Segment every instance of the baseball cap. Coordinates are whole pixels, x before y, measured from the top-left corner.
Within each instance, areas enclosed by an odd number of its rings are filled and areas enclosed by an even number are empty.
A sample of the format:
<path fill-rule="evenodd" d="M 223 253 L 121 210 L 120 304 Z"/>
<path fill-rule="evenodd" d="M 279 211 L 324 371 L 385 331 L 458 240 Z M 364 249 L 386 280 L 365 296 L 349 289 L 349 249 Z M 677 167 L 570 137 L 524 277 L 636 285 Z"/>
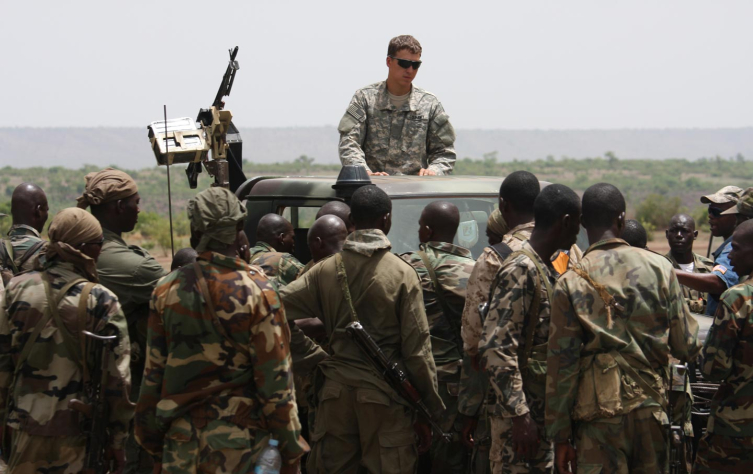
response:
<path fill-rule="evenodd" d="M 742 194 L 735 206 L 722 212 L 721 215 L 740 214 L 749 217 L 753 217 L 753 187 L 748 187 Z"/>
<path fill-rule="evenodd" d="M 708 204 L 713 203 L 720 204 L 732 202 L 737 203 L 743 191 L 742 189 L 736 186 L 725 186 L 715 193 L 707 195 L 701 197 L 700 201 L 704 204 Z"/>

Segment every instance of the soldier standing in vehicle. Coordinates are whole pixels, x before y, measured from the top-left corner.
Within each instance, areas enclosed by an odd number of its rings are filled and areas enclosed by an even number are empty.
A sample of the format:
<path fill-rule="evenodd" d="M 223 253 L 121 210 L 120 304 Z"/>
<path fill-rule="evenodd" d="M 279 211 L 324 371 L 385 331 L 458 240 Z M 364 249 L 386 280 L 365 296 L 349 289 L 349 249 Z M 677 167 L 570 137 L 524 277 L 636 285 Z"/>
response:
<path fill-rule="evenodd" d="M 557 275 L 549 258 L 560 248 L 569 248 L 575 244 L 580 228 L 580 198 L 567 186 L 553 184 L 543 189 L 536 199 L 534 209 L 536 223 L 529 240 L 523 242 L 521 249 L 513 253 L 506 259 L 496 277 L 480 343 L 481 365 L 488 374 L 496 395 L 496 402 L 492 410 L 491 423 L 492 446 L 490 454 L 492 473 L 552 473 L 553 455 L 551 443 L 545 440 L 544 426 L 546 361 L 546 345 L 548 340 L 552 287 Z"/>
<path fill-rule="evenodd" d="M 264 215 L 259 221 L 256 232 L 257 242 L 250 250 L 250 256 L 251 264 L 261 267 L 266 276 L 272 280 L 280 288 L 293 281 L 304 267 L 292 254 L 295 247 L 294 229 L 291 223 L 283 217 L 274 213 Z"/>
<path fill-rule="evenodd" d="M 196 263 L 179 268 L 159 282 L 150 304 L 149 335 L 145 375 L 137 408 L 136 433 L 139 443 L 162 463 L 161 473 L 208 472 L 252 472 L 258 455 L 272 437 L 278 441 L 283 463 L 282 473 L 298 473 L 299 459 L 309 448 L 302 437 L 293 392 L 288 324 L 276 290 L 266 277 L 238 257 L 240 234 L 247 212 L 232 192 L 222 187 L 211 187 L 189 201 L 188 212 L 192 235 L 191 242 L 199 255 Z"/>
<path fill-rule="evenodd" d="M 416 39 L 408 34 L 394 37 L 389 43 L 386 63 L 389 70 L 387 80 L 362 88 L 355 93 L 338 127 L 340 135 L 339 153 L 342 164 L 363 166 L 370 175 L 417 174 L 421 176 L 451 174 L 456 158 L 454 147 L 455 133 L 448 116 L 436 96 L 411 85 L 421 65 L 422 47 Z"/>
<path fill-rule="evenodd" d="M 133 411 L 127 396 L 130 385 L 129 354 L 130 350 L 127 323 L 115 294 L 97 282 L 96 260 L 100 254 L 103 240 L 102 230 L 96 219 L 87 212 L 77 208 L 68 208 L 56 215 L 49 228 L 50 242 L 40 257 L 38 269 L 18 276 L 8 285 L 5 302 L 0 308 L 0 418 L 8 424 L 2 428 L 7 437 L 12 429 L 12 448 L 7 452 L 9 472 L 26 473 L 51 472 L 70 474 L 83 472 L 88 435 L 82 428 L 83 414 L 69 407 L 71 399 L 94 402 L 85 398 L 84 389 L 91 381 L 87 379 L 102 362 L 94 357 L 93 344 L 83 341 L 82 329 L 98 335 L 118 335 L 118 347 L 109 354 L 107 385 L 102 387 L 109 409 L 108 429 L 110 437 L 107 441 L 116 464 L 116 473 L 122 473 L 125 456 L 123 451 Z"/>
<path fill-rule="evenodd" d="M 753 309 L 750 304 L 753 299 L 753 279 L 750 278 L 722 293 L 715 317 L 704 346 L 702 356 L 702 374 L 710 381 L 722 382 L 712 402 L 707 432 L 701 438 L 693 472 L 698 474 L 749 473 L 753 470 L 753 406 L 751 402 L 753 395 Z M 730 261 L 739 274 L 750 275 L 753 271 L 753 222 L 748 221 L 740 224 L 734 232 L 731 243 Z"/>
<path fill-rule="evenodd" d="M 49 208 L 47 198 L 43 190 L 34 184 L 22 183 L 14 189 L 11 199 L 11 212 L 13 223 L 8 233 L 9 239 L 0 239 L 0 265 L 4 282 L 7 284 L 11 277 L 21 272 L 33 269 L 34 265 L 34 259 L 42 249 L 45 242 L 40 236 L 48 217 Z"/>
<path fill-rule="evenodd" d="M 698 235 L 694 219 L 686 214 L 676 214 L 671 219 L 665 234 L 670 247 L 670 251 L 665 256 L 672 264 L 675 269 L 690 273 L 707 274 L 712 271 L 714 264 L 712 260 L 693 252 L 693 244 Z M 705 315 L 707 294 L 698 291 L 683 285 L 683 294 L 691 312 Z"/>
<path fill-rule="evenodd" d="M 92 214 L 100 223 L 103 229 L 104 241 L 97 265 L 100 282 L 117 295 L 128 323 L 131 346 L 131 369 L 133 380 L 131 400 L 138 400 L 144 366 L 149 302 L 158 280 L 166 274 L 164 268 L 142 247 L 126 244 L 121 234 L 133 231 L 138 220 L 140 198 L 136 182 L 126 173 L 110 168 L 85 175 L 86 185 L 82 196 L 78 198 L 78 207 L 85 209 L 90 205 Z M 153 466 L 152 458 L 138 446 L 131 430 L 126 450 L 127 460 L 125 474 L 150 474 Z"/>
<path fill-rule="evenodd" d="M 460 213 L 455 205 L 446 201 L 435 201 L 425 207 L 420 217 L 418 235 L 421 243 L 419 252 L 406 252 L 400 256 L 415 269 L 421 282 L 425 308 L 430 330 L 432 353 L 437 371 L 439 392 L 446 409 L 442 417 L 441 427 L 445 432 L 460 431 L 461 426 L 457 426 L 459 384 L 463 353 L 460 333 L 461 317 L 465 299 L 466 285 L 475 263 L 470 250 L 452 243 L 457 232 L 460 220 Z M 469 451 L 461 441 L 457 440 L 449 445 L 442 443 L 433 443 L 430 454 L 432 473 L 466 473 Z"/>
<path fill-rule="evenodd" d="M 309 472 L 325 474 L 362 472 L 377 473 L 414 472 L 416 461 L 416 432 L 420 438 L 419 452 L 427 450 L 432 439 L 429 426 L 415 418 L 409 406 L 376 371 L 357 344 L 345 334 L 344 328 L 353 321 L 359 321 L 390 360 L 399 361 L 436 420 L 445 408 L 437 391 L 437 374 L 431 352 L 430 333 L 424 309 L 421 285 L 414 269 L 390 251 L 391 245 L 387 237 L 391 224 L 392 203 L 386 193 L 376 186 L 368 185 L 355 190 L 351 202 L 352 218 L 357 230 L 348 236 L 342 252 L 323 260 L 300 278 L 280 291 L 289 320 L 317 317 L 324 321 L 332 356 L 318 365 L 324 382 L 314 390 L 318 401 L 316 420 L 312 433 L 313 448 L 308 462 Z"/>
<path fill-rule="evenodd" d="M 631 247 L 620 237 L 625 222 L 625 201 L 619 190 L 610 184 L 600 183 L 587 188 L 582 199 L 582 222 L 591 245 L 578 265 L 559 278 L 554 288 L 549 334 L 546 387 L 546 426 L 549 437 L 555 444 L 555 466 L 561 474 L 576 472 L 624 473 L 629 472 L 651 473 L 664 472 L 668 463 L 666 393 L 670 378 L 668 372 L 670 355 L 684 362 L 693 361 L 701 349 L 697 338 L 698 324 L 690 314 L 671 265 L 663 256 Z"/>

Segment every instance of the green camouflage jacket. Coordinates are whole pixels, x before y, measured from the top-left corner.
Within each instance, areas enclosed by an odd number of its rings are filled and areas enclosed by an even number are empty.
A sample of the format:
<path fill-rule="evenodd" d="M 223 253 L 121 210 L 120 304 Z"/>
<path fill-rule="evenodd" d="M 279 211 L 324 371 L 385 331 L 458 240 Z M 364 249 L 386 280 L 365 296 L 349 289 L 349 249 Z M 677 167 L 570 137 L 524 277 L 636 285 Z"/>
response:
<path fill-rule="evenodd" d="M 705 309 L 708 293 L 698 291 L 686 286 L 682 285 L 683 294 L 687 303 L 692 313 L 705 314 Z M 715 265 L 714 261 L 693 252 L 694 260 L 694 266 L 693 273 L 703 274 L 710 273 Z M 665 256 L 672 264 L 674 268 L 680 270 L 681 268 L 670 251 Z"/>
<path fill-rule="evenodd" d="M 46 245 L 41 245 L 32 252 L 27 254 L 37 242 L 43 242 L 40 233 L 35 229 L 26 225 L 13 225 L 8 233 L 9 238 L 13 251 L 12 258 L 18 268 L 19 272 L 28 271 L 34 269 L 34 261 L 36 256 Z M 3 247 L 0 251 L 0 255 L 6 256 L 6 250 L 4 242 L 2 242 Z M 0 260 L 0 266 L 5 266 L 12 269 L 12 265 L 5 265 Z"/>
<path fill-rule="evenodd" d="M 418 174 L 420 168 L 427 168 L 440 174 L 449 174 L 452 170 L 457 157 L 454 149 L 455 133 L 448 116 L 436 96 L 416 87 L 412 87 L 409 100 L 398 111 L 392 104 L 387 93 L 386 82 L 382 81 L 357 90 L 337 128 L 340 134 L 339 152 L 342 165 L 358 165 L 374 172 L 386 172 L 390 174 Z"/>
<path fill-rule="evenodd" d="M 300 425 L 294 400 L 289 346 L 290 334 L 277 292 L 264 275 L 247 266 L 241 259 L 206 251 L 197 257 L 222 329 L 218 329 L 200 291 L 193 265 L 182 267 L 163 278 L 156 287 L 150 306 L 148 348 L 144 378 L 136 411 L 135 433 L 138 441 L 150 453 L 161 458 L 165 439 L 181 433 L 182 420 L 187 415 L 196 429 L 211 430 L 206 435 L 220 443 L 230 435 L 246 436 L 248 429 L 253 437 L 270 435 L 279 441 L 279 448 L 285 464 L 292 464 L 308 449 L 300 434 Z"/>
<path fill-rule="evenodd" d="M 21 352 L 34 329 L 41 322 L 48 304 L 42 272 L 33 271 L 17 276 L 8 286 L 5 300 L 0 309 L 0 411 L 1 420 L 8 403 L 8 426 L 34 435 L 45 436 L 73 436 L 82 434 L 80 413 L 67 407 L 71 399 L 85 399 L 83 392 L 83 373 L 80 362 L 65 343 L 67 336 L 78 345 L 78 311 L 80 295 L 85 283 L 79 283 L 70 288 L 57 307 L 65 328 L 61 330 L 52 318 L 45 324 L 29 355 L 20 368 L 14 383 L 14 371 Z M 133 411 L 127 396 L 130 386 L 129 351 L 130 347 L 126 321 L 115 295 L 102 285 L 94 285 L 87 301 L 86 330 L 98 334 L 115 334 L 120 337 L 119 346 L 113 351 L 106 391 L 110 407 L 109 425 L 115 447 L 123 447 Z M 52 298 L 58 298 L 58 293 L 67 283 L 84 277 L 69 263 L 53 261 L 44 273 L 49 277 Z M 89 353 L 87 359 L 87 368 L 101 364 Z"/>
<path fill-rule="evenodd" d="M 352 299 L 358 319 L 390 360 L 401 360 L 408 375 L 430 410 L 438 416 L 444 407 L 437 391 L 437 374 L 431 351 L 430 335 L 424 308 L 421 284 L 414 269 L 397 256 L 389 252 L 391 245 L 385 234 L 379 230 L 357 230 L 347 237 L 341 255 L 345 267 Z M 317 317 L 323 321 L 329 342 L 331 356 L 319 364 L 324 376 L 346 385 L 379 390 L 389 395 L 398 403 L 407 404 L 376 371 L 356 343 L 345 335 L 344 329 L 353 319 L 349 304 L 344 298 L 337 274 L 336 257 L 332 256 L 321 261 L 300 278 L 282 289 L 280 294 L 290 320 Z"/>
<path fill-rule="evenodd" d="M 446 242 L 430 242 L 420 245 L 420 249 L 425 252 L 435 272 L 437 280 L 444 290 L 444 299 L 454 313 L 446 316 L 437 297 L 433 282 L 418 252 L 403 253 L 400 257 L 414 267 L 421 281 L 425 309 L 430 330 L 432 351 L 437 368 L 446 364 L 456 362 L 462 359 L 462 343 L 460 339 L 460 319 L 465 301 L 466 286 L 474 264 L 470 250 Z"/>
<path fill-rule="evenodd" d="M 700 351 L 700 343 L 697 339 L 698 324 L 690 314 L 671 264 L 661 255 L 631 247 L 622 239 L 607 239 L 591 245 L 576 268 L 568 270 L 556 283 L 552 303 L 546 379 L 546 422 L 548 435 L 555 442 L 563 442 L 572 438 L 574 421 L 622 415 L 640 407 L 660 406 L 619 365 L 619 355 L 655 390 L 665 398 L 670 354 L 681 361 L 693 361 Z"/>
<path fill-rule="evenodd" d="M 122 237 L 111 231 L 103 228 L 104 243 L 97 264 L 97 270 L 101 284 L 108 288 L 116 294 L 128 322 L 132 354 L 131 362 L 135 370 L 140 371 L 143 366 L 149 308 L 149 302 L 156 284 L 166 273 L 163 267 L 144 249 L 138 246 L 126 244 Z M 139 380 L 140 374 L 134 374 L 134 379 Z"/>
<path fill-rule="evenodd" d="M 255 246 L 250 249 L 250 258 L 251 264 L 260 267 L 268 278 L 280 288 L 295 280 L 304 266 L 292 255 L 288 253 L 277 252 L 273 247 L 264 242 L 258 241 Z"/>
<path fill-rule="evenodd" d="M 556 273 L 549 262 L 542 260 L 526 240 L 521 248 L 531 253 L 546 274 L 540 275 L 534 262 L 524 254 L 515 255 L 505 261 L 497 277 L 498 283 L 494 290 L 480 343 L 481 365 L 486 371 L 496 394 L 495 416 L 514 417 L 530 413 L 534 420 L 543 426 L 545 386 L 542 379 L 545 368 L 541 362 L 547 350 L 540 345 L 545 345 L 549 337 L 550 301 L 545 284 L 554 285 Z M 537 361 L 527 362 L 528 367 L 522 372 L 518 352 L 520 347 L 524 347 L 526 343 L 524 327 L 529 317 L 536 317 L 533 336 L 533 347 L 539 346 L 540 355 Z M 538 314 L 529 316 L 529 311 L 538 299 Z M 541 290 L 536 294 L 537 280 Z"/>
<path fill-rule="evenodd" d="M 721 297 L 714 321 L 704 345 L 702 356 L 702 373 L 710 381 L 720 382 L 721 385 L 712 402 L 711 415 L 708 425 L 708 431 L 717 434 L 735 437 L 753 437 L 753 278 L 726 290 Z"/>

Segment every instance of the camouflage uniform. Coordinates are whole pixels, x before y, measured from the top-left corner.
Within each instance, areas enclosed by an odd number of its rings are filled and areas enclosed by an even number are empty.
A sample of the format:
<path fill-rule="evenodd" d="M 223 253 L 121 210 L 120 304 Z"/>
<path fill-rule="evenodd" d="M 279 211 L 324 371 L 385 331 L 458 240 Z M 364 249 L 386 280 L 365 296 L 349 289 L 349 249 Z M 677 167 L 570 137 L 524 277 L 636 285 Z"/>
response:
<path fill-rule="evenodd" d="M 250 249 L 250 260 L 252 265 L 259 266 L 264 272 L 267 277 L 271 280 L 280 288 L 295 280 L 298 275 L 304 267 L 294 256 L 288 253 L 277 252 L 273 247 L 266 243 L 259 241 L 255 246 Z"/>
<path fill-rule="evenodd" d="M 753 367 L 753 278 L 729 289 L 721 296 L 714 323 L 710 330 L 703 349 L 702 373 L 708 380 L 722 383 L 712 402 L 707 432 L 701 439 L 694 473 L 749 473 L 753 468 Z"/>
<path fill-rule="evenodd" d="M 8 286 L 5 300 L 0 310 L 0 416 L 7 417 L 8 426 L 14 430 L 13 443 L 9 461 L 10 472 L 25 473 L 53 472 L 58 473 L 80 473 L 83 467 L 87 436 L 82 430 L 83 415 L 67 406 L 72 398 L 86 401 L 83 391 L 83 371 L 79 357 L 70 348 L 79 345 L 79 299 L 85 283 L 81 282 L 72 286 L 61 299 L 60 290 L 69 283 L 83 277 L 72 263 L 56 262 L 44 271 L 26 273 L 15 278 Z M 126 395 L 130 387 L 129 342 L 126 321 L 115 295 L 102 285 L 94 285 L 87 300 L 85 329 L 96 334 L 116 334 L 120 336 L 119 346 L 113 351 L 106 391 L 110 407 L 108 425 L 112 435 L 111 444 L 116 449 L 123 449 L 133 411 Z M 52 297 L 59 301 L 57 307 L 65 328 L 59 328 L 52 316 L 48 319 L 28 356 L 16 373 L 20 355 L 31 334 L 47 313 L 47 300 L 43 276 L 48 277 Z M 90 368 L 101 363 L 88 352 L 86 366 Z"/>
<path fill-rule="evenodd" d="M 386 172 L 390 174 L 418 174 L 420 168 L 428 168 L 440 175 L 451 173 L 456 159 L 454 147 L 455 133 L 448 116 L 436 96 L 412 85 L 409 99 L 398 111 L 390 101 L 385 80 L 357 90 L 337 128 L 340 133 L 339 152 L 342 165 L 358 165 L 374 172 Z"/>
<path fill-rule="evenodd" d="M 131 370 L 133 381 L 130 397 L 133 402 L 138 399 L 144 367 L 149 302 L 158 280 L 166 274 L 164 268 L 144 249 L 138 246 L 126 244 L 121 236 L 103 227 L 104 242 L 97 264 L 97 270 L 101 283 L 116 294 L 126 316 L 131 344 Z M 131 430 L 127 445 L 125 474 L 139 473 L 144 474 L 150 473 L 152 468 L 152 460 L 138 445 Z"/>
<path fill-rule="evenodd" d="M 444 298 L 453 314 L 445 314 L 436 294 L 436 290 L 431 277 L 423 261 L 417 252 L 407 252 L 400 256 L 417 271 L 423 290 L 424 304 L 430 331 L 432 352 L 437 371 L 439 392 L 446 409 L 442 417 L 441 425 L 444 432 L 452 432 L 456 427 L 459 388 L 462 357 L 462 341 L 460 337 L 460 319 L 465 300 L 466 286 L 474 265 L 470 250 L 446 242 L 427 242 L 419 247 L 426 255 L 440 285 L 443 290 Z M 431 449 L 432 473 L 466 473 L 469 454 L 467 448 L 458 440 L 449 445 L 438 442 L 433 444 Z"/>
<path fill-rule="evenodd" d="M 534 459 L 530 461 L 517 460 L 512 445 L 512 418 L 529 413 L 539 429 L 540 437 L 544 439 L 544 409 L 546 362 L 546 345 L 549 333 L 550 299 L 548 290 L 556 280 L 555 273 L 549 261 L 544 262 L 526 240 L 520 248 L 534 257 L 535 263 L 527 254 L 514 254 L 504 262 L 498 275 L 480 343 L 481 363 L 488 375 L 497 399 L 491 419 L 492 443 L 490 456 L 492 471 L 496 473 L 552 473 L 553 455 L 551 443 L 542 441 Z M 520 349 L 526 345 L 526 326 L 531 317 L 537 318 L 533 331 L 532 352 L 530 359 L 523 364 L 519 357 Z M 528 314 L 537 306 L 537 314 Z M 537 265 L 545 272 L 540 275 Z M 538 296 L 535 292 L 540 287 Z"/>
<path fill-rule="evenodd" d="M 705 314 L 706 304 L 708 296 L 706 293 L 698 291 L 683 285 L 682 288 L 685 299 L 692 313 Z M 714 262 L 707 258 L 693 252 L 694 264 L 693 273 L 702 274 L 706 274 L 711 272 L 714 266 Z M 679 270 L 681 268 L 670 251 L 665 256 L 672 264 L 674 268 Z"/>
<path fill-rule="evenodd" d="M 350 234 L 344 244 L 342 253 L 323 260 L 302 277 L 280 291 L 289 319 L 319 317 L 323 322 L 329 339 L 332 355 L 318 366 L 324 378 L 323 384 L 317 392 L 318 404 L 316 421 L 312 434 L 313 449 L 308 463 L 309 472 L 323 473 L 378 472 L 393 473 L 413 472 L 416 462 L 415 436 L 412 426 L 413 414 L 407 403 L 397 394 L 373 367 L 356 343 L 346 336 L 343 330 L 354 318 L 338 280 L 336 262 L 341 258 L 347 274 L 349 289 L 358 319 L 390 360 L 399 360 L 426 404 L 435 416 L 442 413 L 443 405 L 437 390 L 436 368 L 431 353 L 430 334 L 424 309 L 421 286 L 415 270 L 389 251 L 391 244 L 382 231 L 372 229 L 356 231 Z"/>
<path fill-rule="evenodd" d="M 12 226 L 8 233 L 10 245 L 12 249 L 12 255 L 9 254 L 5 240 L 0 241 L 0 265 L 14 274 L 34 269 L 34 259 L 44 247 L 44 242 L 39 232 L 31 226 L 19 224 Z M 13 265 L 9 260 L 11 257 L 18 271 L 13 273 Z M 6 284 L 10 278 L 4 278 Z M 41 242 L 41 245 L 36 245 Z"/>
<path fill-rule="evenodd" d="M 554 443 L 573 441 L 577 452 L 578 472 L 626 473 L 631 472 L 652 473 L 665 471 L 668 462 L 664 425 L 668 420 L 664 411 L 647 389 L 657 392 L 656 397 L 664 401 L 669 378 L 667 372 L 670 354 L 683 361 L 692 361 L 701 349 L 697 337 L 698 325 L 685 304 L 681 288 L 668 261 L 660 255 L 630 247 L 622 239 L 606 239 L 591 245 L 578 266 L 565 273 L 556 283 L 552 303 L 547 365 L 546 406 L 546 432 Z"/>
<path fill-rule="evenodd" d="M 308 448 L 301 435 L 294 397 L 288 343 L 290 336 L 283 309 L 274 288 L 261 273 L 241 260 L 205 250 L 197 258 L 216 312 L 216 319 L 207 307 L 193 265 L 180 268 L 161 280 L 155 289 L 150 308 L 148 349 L 144 379 L 136 412 L 136 436 L 139 443 L 150 453 L 162 461 L 162 472 L 183 474 L 196 472 L 243 473 L 252 471 L 258 455 L 272 437 L 278 440 L 284 466 L 288 471 L 297 469 L 298 459 Z"/>

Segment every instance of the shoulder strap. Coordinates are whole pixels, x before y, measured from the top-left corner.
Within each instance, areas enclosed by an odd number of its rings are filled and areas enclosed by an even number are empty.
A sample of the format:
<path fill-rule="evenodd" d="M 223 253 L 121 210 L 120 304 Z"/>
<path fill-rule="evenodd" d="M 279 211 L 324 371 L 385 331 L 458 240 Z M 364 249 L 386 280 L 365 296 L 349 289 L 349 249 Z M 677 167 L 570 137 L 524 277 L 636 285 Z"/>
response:
<path fill-rule="evenodd" d="M 47 276 L 44 272 L 42 275 L 49 308 L 56 325 L 63 338 L 63 341 L 69 352 L 83 368 L 83 362 L 84 354 L 81 350 L 81 347 L 75 337 L 66 326 L 59 313 L 58 306 L 70 288 L 75 284 L 88 281 L 84 279 L 79 279 L 67 285 L 58 293 L 57 297 L 54 301 L 52 297 L 51 288 Z M 77 328 L 79 324 L 77 321 Z"/>
<path fill-rule="evenodd" d="M 350 292 L 348 279 L 341 253 L 337 253 L 335 256 L 336 261 L 337 277 L 339 282 L 345 299 L 349 305 L 352 321 L 355 322 L 359 321 L 357 315 Z"/>
<path fill-rule="evenodd" d="M 418 254 L 427 270 L 432 281 L 435 292 L 437 296 L 437 300 L 441 307 L 446 320 L 449 325 L 453 330 L 453 334 L 455 337 L 457 346 L 462 349 L 463 346 L 461 337 L 459 333 L 459 328 L 457 324 L 453 322 L 452 316 L 454 316 L 457 321 L 460 321 L 461 314 L 450 306 L 444 295 L 444 289 L 438 279 L 435 271 L 427 255 L 424 251 L 420 250 L 416 252 Z"/>
<path fill-rule="evenodd" d="M 36 252 L 44 243 L 44 241 L 40 240 L 33 245 L 22 255 L 17 264 L 19 269 L 24 265 L 29 258 L 33 256 Z"/>
<path fill-rule="evenodd" d="M 499 256 L 501 262 L 505 260 L 514 252 L 508 245 L 503 242 L 498 243 L 489 247 Z"/>
<path fill-rule="evenodd" d="M 193 263 L 193 268 L 196 275 L 200 291 L 206 303 L 207 308 L 212 318 L 214 326 L 221 335 L 239 352 L 250 358 L 250 354 L 247 348 L 241 346 L 238 342 L 231 338 L 225 329 L 216 313 L 206 281 L 198 261 Z"/>
<path fill-rule="evenodd" d="M 7 260 L 12 268 L 13 273 L 16 274 L 19 272 L 18 266 L 16 264 L 14 260 L 14 251 L 10 239 L 3 239 L 4 249 L 5 247 L 5 252 Z"/>
<path fill-rule="evenodd" d="M 81 360 L 82 364 L 83 381 L 86 385 L 90 379 L 87 363 L 87 339 L 83 333 L 86 328 L 87 314 L 88 298 L 95 284 L 91 281 L 84 285 L 80 296 L 78 310 L 78 337 L 82 356 Z"/>

